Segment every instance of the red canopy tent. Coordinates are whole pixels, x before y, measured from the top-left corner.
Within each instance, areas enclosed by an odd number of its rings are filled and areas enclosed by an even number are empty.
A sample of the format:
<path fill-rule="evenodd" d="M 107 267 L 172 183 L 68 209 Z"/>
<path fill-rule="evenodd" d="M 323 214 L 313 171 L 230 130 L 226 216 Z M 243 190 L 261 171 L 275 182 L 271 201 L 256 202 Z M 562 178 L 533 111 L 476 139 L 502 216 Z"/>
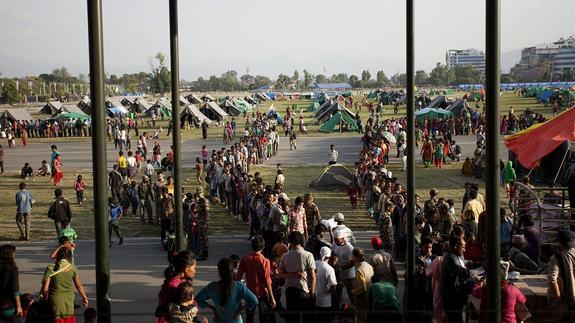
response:
<path fill-rule="evenodd" d="M 534 168 L 539 161 L 554 150 L 565 141 L 575 140 L 575 109 L 572 108 L 543 123 L 534 125 L 513 135 L 506 136 L 504 140 L 506 147 L 515 154 L 522 166 L 529 169 Z"/>

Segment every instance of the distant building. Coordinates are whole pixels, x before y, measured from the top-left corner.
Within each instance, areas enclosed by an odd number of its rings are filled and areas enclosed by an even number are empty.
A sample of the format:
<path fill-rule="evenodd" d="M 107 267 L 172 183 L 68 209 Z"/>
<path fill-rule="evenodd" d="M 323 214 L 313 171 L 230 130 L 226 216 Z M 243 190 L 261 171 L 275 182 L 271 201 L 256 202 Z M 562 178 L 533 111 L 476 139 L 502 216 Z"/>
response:
<path fill-rule="evenodd" d="M 575 37 L 572 36 L 567 38 L 561 38 L 557 41 L 550 43 L 546 43 L 524 48 L 521 52 L 521 60 L 511 69 L 511 73 L 517 76 L 523 75 L 526 72 L 534 68 L 538 68 L 542 67 L 551 72 L 552 70 L 554 76 L 560 76 L 564 71 L 568 70 L 572 71 L 575 70 Z"/>
<path fill-rule="evenodd" d="M 558 53 L 553 57 L 553 75 L 556 77 L 561 77 L 567 70 L 570 74 L 571 78 L 575 77 L 575 38 L 570 36 L 559 49 Z"/>
<path fill-rule="evenodd" d="M 476 68 L 480 72 L 483 78 L 485 70 L 485 56 L 484 52 L 476 49 L 465 49 L 461 50 L 457 49 L 453 49 L 446 52 L 446 64 L 448 68 L 453 68 L 458 65 L 470 65 Z"/>

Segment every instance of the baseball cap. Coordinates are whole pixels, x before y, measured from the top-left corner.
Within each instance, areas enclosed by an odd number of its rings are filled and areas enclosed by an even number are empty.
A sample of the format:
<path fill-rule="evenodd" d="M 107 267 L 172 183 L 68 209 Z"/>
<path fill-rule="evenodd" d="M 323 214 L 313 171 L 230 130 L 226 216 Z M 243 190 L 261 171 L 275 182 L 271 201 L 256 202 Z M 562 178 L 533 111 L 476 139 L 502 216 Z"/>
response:
<path fill-rule="evenodd" d="M 374 249 L 381 249 L 382 247 L 382 239 L 378 236 L 373 236 L 371 240 L 371 244 Z"/>
<path fill-rule="evenodd" d="M 320 249 L 320 253 L 321 259 L 325 259 L 326 258 L 331 257 L 331 249 L 329 247 L 325 246 Z"/>
<path fill-rule="evenodd" d="M 341 213 L 339 212 L 334 215 L 334 220 L 338 222 L 340 222 L 344 221 L 344 215 Z"/>

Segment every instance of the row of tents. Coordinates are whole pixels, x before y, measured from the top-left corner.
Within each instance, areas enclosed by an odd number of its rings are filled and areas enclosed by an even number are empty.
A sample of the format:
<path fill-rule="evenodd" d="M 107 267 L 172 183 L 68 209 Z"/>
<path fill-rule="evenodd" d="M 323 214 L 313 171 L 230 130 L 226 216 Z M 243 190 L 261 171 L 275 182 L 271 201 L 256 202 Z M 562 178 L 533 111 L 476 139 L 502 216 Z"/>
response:
<path fill-rule="evenodd" d="M 340 95 L 332 97 L 325 93 L 316 98 L 306 110 L 314 113 L 314 117 L 320 126 L 319 130 L 322 132 L 349 131 L 358 131 L 358 125 L 356 119 L 355 114 L 345 106 L 345 101 L 344 96 Z"/>

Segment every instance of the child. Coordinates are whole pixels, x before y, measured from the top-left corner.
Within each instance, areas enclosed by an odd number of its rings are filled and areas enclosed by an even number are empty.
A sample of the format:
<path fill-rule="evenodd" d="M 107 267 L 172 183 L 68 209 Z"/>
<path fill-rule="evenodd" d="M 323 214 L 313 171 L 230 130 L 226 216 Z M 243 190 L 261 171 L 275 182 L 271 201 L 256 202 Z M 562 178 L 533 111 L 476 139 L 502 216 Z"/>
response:
<path fill-rule="evenodd" d="M 59 239 L 63 237 L 66 237 L 72 244 L 77 239 L 77 235 L 74 229 L 70 227 L 70 223 L 69 220 L 66 220 L 62 221 L 62 228 L 59 235 Z"/>
<path fill-rule="evenodd" d="M 196 164 L 195 166 L 197 175 L 196 180 L 197 178 L 198 183 L 202 183 L 202 177 L 204 164 L 199 157 L 197 158 L 196 159 Z"/>
<path fill-rule="evenodd" d="M 142 158 L 143 160 L 142 154 L 140 150 L 139 150 L 135 152 L 136 168 L 136 173 L 139 174 L 140 174 L 142 166 Z"/>
<path fill-rule="evenodd" d="M 82 175 L 78 175 L 76 180 L 74 183 L 74 189 L 76 193 L 76 197 L 78 205 L 81 206 L 84 198 L 83 196 L 85 187 L 86 185 L 84 181 L 82 179 Z"/>
<path fill-rule="evenodd" d="M 178 285 L 178 299 L 176 303 L 169 303 L 168 307 L 169 311 L 169 322 L 174 323 L 184 323 L 193 322 L 197 314 L 198 310 L 194 298 L 194 288 L 191 282 L 185 281 Z"/>
<path fill-rule="evenodd" d="M 297 137 L 296 132 L 292 129 L 290 133 L 289 138 L 290 150 L 298 149 L 297 148 L 297 141 L 296 143 Z"/>
<path fill-rule="evenodd" d="M 353 209 L 356 209 L 358 201 L 358 191 L 354 184 L 352 183 L 350 183 L 347 189 L 347 193 L 349 197 L 350 203 Z"/>
<path fill-rule="evenodd" d="M 108 217 L 109 223 L 109 239 L 110 239 L 109 243 L 110 247 L 113 245 L 112 238 L 112 231 L 114 231 L 119 239 L 119 245 L 123 245 L 123 238 L 121 235 L 119 225 L 119 221 L 121 218 L 123 212 L 122 207 L 116 204 L 114 198 L 110 197 L 109 200 L 109 219 Z"/>
<path fill-rule="evenodd" d="M 39 169 L 37 169 L 37 171 L 35 175 L 38 177 L 40 176 L 44 177 L 50 175 L 51 173 L 50 165 L 48 164 L 46 160 L 43 160 Z"/>
<path fill-rule="evenodd" d="M 449 207 L 447 211 L 449 217 L 452 224 L 453 225 L 458 224 L 460 219 L 456 216 L 456 213 L 454 207 L 454 201 L 451 199 L 446 200 L 446 201 Z"/>
<path fill-rule="evenodd" d="M 84 318 L 84 323 L 96 323 L 97 321 L 97 312 L 93 307 L 89 307 L 85 309 L 83 314 Z"/>
<path fill-rule="evenodd" d="M 33 169 L 30 165 L 30 164 L 26 162 L 22 168 L 21 171 L 21 177 L 22 179 L 26 179 L 33 176 Z"/>
<path fill-rule="evenodd" d="M 477 236 L 477 223 L 475 222 L 475 218 L 474 214 L 472 210 L 467 210 L 464 215 L 464 220 L 463 224 L 466 229 L 467 233 Z"/>
<path fill-rule="evenodd" d="M 149 177 L 151 180 L 153 173 L 154 175 L 154 166 L 152 160 L 149 160 L 148 158 L 147 163 L 145 169 L 145 175 Z"/>

